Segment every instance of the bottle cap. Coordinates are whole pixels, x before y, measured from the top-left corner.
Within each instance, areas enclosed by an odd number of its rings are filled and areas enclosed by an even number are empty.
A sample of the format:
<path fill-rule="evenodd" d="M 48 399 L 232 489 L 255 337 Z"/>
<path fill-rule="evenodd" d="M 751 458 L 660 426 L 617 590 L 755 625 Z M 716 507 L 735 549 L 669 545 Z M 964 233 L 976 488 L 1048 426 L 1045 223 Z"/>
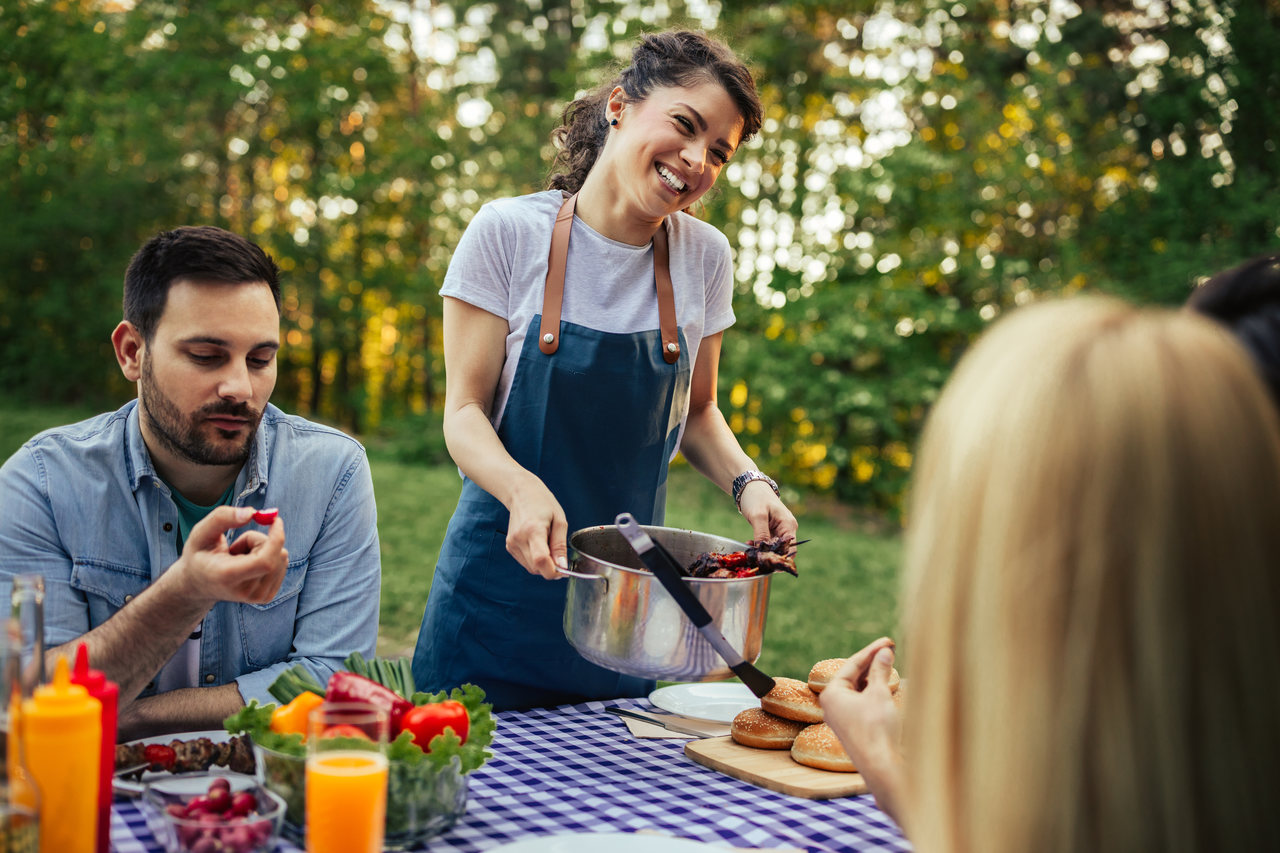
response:
<path fill-rule="evenodd" d="M 55 667 L 54 676 L 50 683 L 37 687 L 32 701 L 43 710 L 56 712 L 60 710 L 79 710 L 87 700 L 94 701 L 84 686 L 72 683 L 70 679 L 69 665 L 65 656 L 59 656 Z"/>
<path fill-rule="evenodd" d="M 71 678 L 71 683 L 82 685 L 92 694 L 100 693 L 106 686 L 106 677 L 103 671 L 90 668 L 89 664 L 87 644 L 82 641 L 77 645 L 74 669 Z"/>

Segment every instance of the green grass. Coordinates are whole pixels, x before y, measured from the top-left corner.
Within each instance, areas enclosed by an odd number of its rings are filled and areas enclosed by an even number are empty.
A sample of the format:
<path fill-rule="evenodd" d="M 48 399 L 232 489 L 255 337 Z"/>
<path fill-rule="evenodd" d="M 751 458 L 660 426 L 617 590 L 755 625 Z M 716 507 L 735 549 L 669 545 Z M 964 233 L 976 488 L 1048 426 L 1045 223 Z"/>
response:
<path fill-rule="evenodd" d="M 447 524 L 453 512 L 461 486 L 461 480 L 455 466 L 426 466 L 373 457 L 371 463 L 377 505 L 382 571 L 379 654 L 412 654 L 435 564 Z"/>
<path fill-rule="evenodd" d="M 825 503 L 810 496 L 792 496 L 792 507 L 800 521 L 800 537 L 813 540 L 800 548 L 797 561 L 799 578 L 781 575 L 773 579 L 760 669 L 775 675 L 803 677 L 815 660 L 848 655 L 875 637 L 894 633 L 900 542 L 896 533 L 846 507 Z M 453 465 L 406 462 L 395 454 L 372 449 L 371 464 L 378 508 L 382 571 L 379 654 L 411 653 L 443 535 L 462 484 Z M 672 468 L 666 524 L 741 539 L 750 538 L 751 530 L 735 509 L 731 499 L 684 465 Z M 21 408 L 0 403 L 0 458 L 7 458 L 21 443 L 42 428 L 80 419 L 96 412 L 74 408 Z"/>
<path fill-rule="evenodd" d="M 106 410 L 91 409 L 71 406 L 40 406 L 36 407 L 22 406 L 0 401 L 0 460 L 6 459 L 28 439 L 43 429 L 58 425 L 72 423 L 92 416 Z"/>

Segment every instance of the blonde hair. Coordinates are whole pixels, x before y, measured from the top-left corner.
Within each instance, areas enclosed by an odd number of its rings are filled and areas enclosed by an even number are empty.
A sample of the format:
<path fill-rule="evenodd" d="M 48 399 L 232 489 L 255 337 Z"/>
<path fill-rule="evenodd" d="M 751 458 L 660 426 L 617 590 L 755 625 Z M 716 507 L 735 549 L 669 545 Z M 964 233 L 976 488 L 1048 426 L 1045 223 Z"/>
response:
<path fill-rule="evenodd" d="M 912 785 L 903 821 L 918 851 L 1006 851 L 1259 849 L 1260 840 L 1280 841 L 1272 812 L 1280 778 L 1280 421 L 1245 353 L 1226 332 L 1187 312 L 1137 308 L 1095 296 L 1022 308 L 997 323 L 963 359 L 927 422 L 915 473 L 906 546 L 903 671 L 911 681 L 903 744 Z"/>

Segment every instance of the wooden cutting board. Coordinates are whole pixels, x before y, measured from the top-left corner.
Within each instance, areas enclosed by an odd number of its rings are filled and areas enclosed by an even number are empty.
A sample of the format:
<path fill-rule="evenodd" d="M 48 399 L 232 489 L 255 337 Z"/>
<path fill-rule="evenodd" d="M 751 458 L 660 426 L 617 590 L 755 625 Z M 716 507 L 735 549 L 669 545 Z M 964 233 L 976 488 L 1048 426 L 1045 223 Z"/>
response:
<path fill-rule="evenodd" d="M 729 737 L 719 737 L 694 740 L 686 743 L 683 752 L 697 763 L 730 776 L 780 793 L 812 799 L 829 799 L 868 793 L 868 787 L 860 774 L 826 771 L 799 764 L 791 758 L 789 750 L 766 750 L 747 747 L 737 743 Z"/>

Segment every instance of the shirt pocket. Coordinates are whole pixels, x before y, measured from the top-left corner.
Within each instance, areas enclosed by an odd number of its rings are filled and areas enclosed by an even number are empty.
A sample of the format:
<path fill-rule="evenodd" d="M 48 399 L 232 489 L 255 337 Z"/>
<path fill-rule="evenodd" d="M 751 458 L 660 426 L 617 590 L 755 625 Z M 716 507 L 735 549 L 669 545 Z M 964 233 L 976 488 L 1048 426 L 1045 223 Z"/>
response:
<path fill-rule="evenodd" d="M 137 566 L 91 558 L 76 558 L 73 563 L 69 586 L 85 598 L 89 616 L 86 631 L 103 624 L 151 584 L 150 566 Z M 46 641 L 56 644 L 69 641 L 50 633 L 49 626 L 65 624 L 63 615 L 46 610 Z M 139 693 L 140 698 L 156 694 L 154 677 Z"/>
<path fill-rule="evenodd" d="M 92 628 L 105 622 L 126 604 L 148 587 L 151 581 L 150 568 L 143 566 L 135 566 L 89 558 L 79 558 L 74 561 L 69 583 L 71 588 L 85 597 L 89 613 L 88 627 Z M 57 623 L 57 614 L 46 614 L 47 620 Z"/>
<path fill-rule="evenodd" d="M 304 584 L 308 560 L 303 558 L 289 564 L 280 589 L 272 600 L 264 604 L 242 603 L 237 608 L 237 621 L 246 664 L 252 669 L 262 668 L 286 659 L 293 647 L 294 627 L 301 592 Z"/>

